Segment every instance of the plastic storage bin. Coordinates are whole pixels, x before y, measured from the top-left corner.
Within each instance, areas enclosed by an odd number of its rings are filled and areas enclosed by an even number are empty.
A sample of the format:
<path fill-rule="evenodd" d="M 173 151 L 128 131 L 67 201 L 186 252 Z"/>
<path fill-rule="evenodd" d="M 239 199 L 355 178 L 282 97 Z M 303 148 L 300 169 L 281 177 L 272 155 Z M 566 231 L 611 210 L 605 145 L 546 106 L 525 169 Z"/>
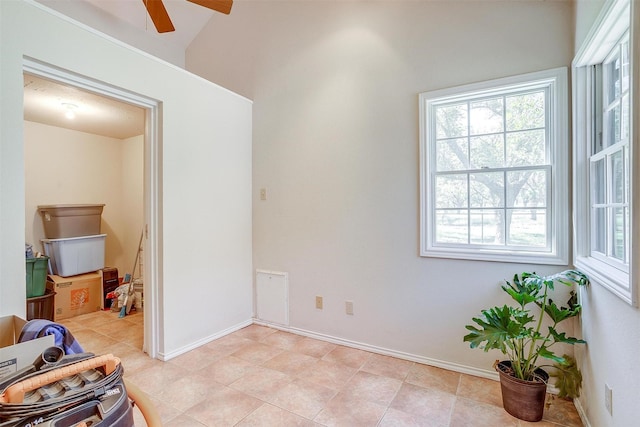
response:
<path fill-rule="evenodd" d="M 85 273 L 94 272 L 105 267 L 105 243 L 106 233 L 101 235 L 56 239 L 43 239 L 44 250 L 46 255 L 50 258 L 50 267 L 52 274 L 64 277 L 73 276 Z"/>
<path fill-rule="evenodd" d="M 41 296 L 45 294 L 46 285 L 47 269 L 49 257 L 32 258 L 26 258 L 26 297 L 28 298 Z"/>
<path fill-rule="evenodd" d="M 42 205 L 38 206 L 38 211 L 41 215 L 44 227 L 44 231 L 46 239 L 55 239 L 94 235 L 99 235 L 101 226 L 101 215 L 105 204 L 62 204 L 60 205 Z"/>
<path fill-rule="evenodd" d="M 27 320 L 38 319 L 44 319 L 54 321 L 55 303 L 55 298 L 56 292 L 47 288 L 45 294 L 42 296 L 30 298 L 27 299 L 26 304 Z"/>

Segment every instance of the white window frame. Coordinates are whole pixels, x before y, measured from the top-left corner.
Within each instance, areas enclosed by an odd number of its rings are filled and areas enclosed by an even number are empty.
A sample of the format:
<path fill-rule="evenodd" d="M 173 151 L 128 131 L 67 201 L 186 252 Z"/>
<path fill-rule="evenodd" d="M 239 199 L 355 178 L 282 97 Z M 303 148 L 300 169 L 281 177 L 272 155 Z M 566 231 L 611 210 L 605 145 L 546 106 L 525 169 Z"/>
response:
<path fill-rule="evenodd" d="M 640 253 L 639 241 L 631 237 L 640 225 L 640 199 L 634 196 L 634 183 L 640 179 L 640 173 L 634 165 L 640 165 L 640 150 L 634 149 L 637 145 L 640 131 L 640 119 L 636 111 L 640 101 L 638 86 L 640 80 L 639 55 L 640 44 L 635 40 L 638 36 L 640 17 L 640 8 L 637 2 L 628 0 L 608 0 L 605 4 L 572 63 L 573 144 L 574 148 L 573 157 L 574 253 L 574 265 L 590 276 L 592 282 L 601 285 L 632 306 L 638 306 L 638 293 L 636 280 L 640 263 L 633 263 Z M 623 268 L 592 254 L 590 166 L 591 146 L 597 136 L 597 130 L 602 117 L 599 113 L 594 113 L 598 103 L 596 97 L 602 96 L 599 89 L 593 90 L 597 78 L 595 66 L 603 63 L 627 31 L 629 31 L 630 87 L 630 132 L 629 136 L 630 204 L 629 263 L 628 268 Z"/>
<path fill-rule="evenodd" d="M 569 258 L 569 211 L 570 203 L 569 190 L 568 117 L 569 113 L 568 98 L 567 67 L 553 69 L 515 76 L 419 94 L 420 136 L 420 256 L 429 257 L 555 265 L 567 265 Z M 548 118 L 547 136 L 549 140 L 550 179 L 548 183 L 549 214 L 547 227 L 549 239 L 549 247 L 544 250 L 516 250 L 507 246 L 505 248 L 485 247 L 478 245 L 435 245 L 434 218 L 435 206 L 432 188 L 434 181 L 435 171 L 431 159 L 435 150 L 435 133 L 432 129 L 436 122 L 430 118 L 434 115 L 434 106 L 457 98 L 466 99 L 477 96 L 508 93 L 519 88 L 535 86 L 548 87 L 549 97 L 546 107 Z"/>

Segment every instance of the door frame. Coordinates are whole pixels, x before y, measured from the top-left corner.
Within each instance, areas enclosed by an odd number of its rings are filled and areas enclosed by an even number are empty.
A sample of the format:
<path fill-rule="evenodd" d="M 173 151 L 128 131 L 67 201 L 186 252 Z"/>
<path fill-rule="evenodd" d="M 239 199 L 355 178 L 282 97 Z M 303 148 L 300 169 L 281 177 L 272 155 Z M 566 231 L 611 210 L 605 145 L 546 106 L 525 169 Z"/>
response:
<path fill-rule="evenodd" d="M 51 80 L 64 85 L 71 86 L 143 108 L 145 113 L 144 156 L 144 239 L 143 264 L 145 268 L 145 276 L 143 284 L 145 301 L 143 313 L 144 317 L 144 344 L 143 349 L 151 358 L 156 358 L 159 351 L 161 324 L 160 309 L 161 305 L 162 263 L 161 251 L 162 215 L 161 200 L 162 188 L 161 171 L 162 149 L 160 123 L 161 119 L 161 102 L 143 95 L 77 74 L 34 59 L 25 57 L 23 61 L 23 72 Z"/>

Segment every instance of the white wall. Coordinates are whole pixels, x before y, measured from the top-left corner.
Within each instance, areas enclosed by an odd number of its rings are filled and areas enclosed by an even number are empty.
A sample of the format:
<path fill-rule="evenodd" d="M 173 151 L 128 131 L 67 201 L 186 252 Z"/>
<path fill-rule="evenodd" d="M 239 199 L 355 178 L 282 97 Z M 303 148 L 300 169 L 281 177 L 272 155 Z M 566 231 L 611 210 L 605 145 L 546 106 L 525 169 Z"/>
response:
<path fill-rule="evenodd" d="M 596 284 L 581 294 L 583 309 L 581 327 L 582 335 L 589 343 L 587 347 L 579 350 L 577 354 L 583 376 L 583 393 L 579 400 L 579 404 L 586 414 L 592 427 L 624 427 L 638 425 L 638 397 L 640 393 L 640 374 L 637 369 L 640 352 L 640 310 L 630 306 L 608 291 Z M 576 3 L 576 41 L 575 52 L 579 49 L 605 1 L 581 0 Z M 612 415 L 605 409 L 604 394 L 605 384 L 612 388 Z M 639 193 L 637 188 L 633 197 L 638 197 Z"/>
<path fill-rule="evenodd" d="M 505 1 L 389 2 L 266 1 L 262 2 L 236 2 L 233 13 L 223 21 L 214 16 L 185 54 L 187 69 L 254 99 L 253 184 L 254 268 L 288 272 L 290 288 L 290 322 L 292 327 L 354 342 L 431 363 L 488 374 L 498 354 L 472 350 L 462 341 L 467 323 L 484 308 L 506 302 L 497 283 L 527 269 L 547 273 L 558 267 L 420 258 L 418 254 L 418 93 L 472 82 L 569 65 L 573 54 L 572 2 Z M 315 310 L 315 295 L 324 296 L 324 310 Z M 345 300 L 353 301 L 355 315 L 345 315 Z M 259 188 L 267 188 L 267 201 L 260 201 Z"/>
<path fill-rule="evenodd" d="M 52 0 L 35 0 L 54 10 L 90 26 L 95 29 L 124 42 L 180 67 L 184 68 L 184 47 L 175 40 L 175 36 L 162 37 L 157 35 L 152 23 L 148 21 L 151 28 L 147 31 L 136 28 L 123 21 L 115 18 L 114 16 L 86 1 Z M 148 19 L 144 9 L 140 9 L 139 19 L 143 22 Z"/>
<path fill-rule="evenodd" d="M 25 121 L 24 126 L 25 161 L 25 240 L 33 245 L 35 250 L 44 251 L 40 240 L 45 237 L 42 219 L 37 210 L 38 205 L 61 204 L 105 204 L 102 216 L 101 233 L 107 234 L 105 241 L 105 265 L 118 268 L 119 275 L 131 272 L 143 222 L 143 163 L 144 137 L 140 136 L 123 140 L 96 135 Z"/>
<path fill-rule="evenodd" d="M 229 91 L 116 41 L 102 36 L 52 14 L 37 4 L 25 1 L 1 1 L 0 6 L 1 67 L 0 84 L 0 284 L 0 315 L 15 314 L 25 316 L 24 276 L 25 198 L 23 108 L 23 56 L 29 57 L 158 101 L 161 105 L 161 162 L 158 166 L 161 185 L 160 204 L 161 216 L 159 266 L 161 280 L 159 292 L 159 356 L 169 358 L 249 320 L 251 315 L 251 102 Z"/>

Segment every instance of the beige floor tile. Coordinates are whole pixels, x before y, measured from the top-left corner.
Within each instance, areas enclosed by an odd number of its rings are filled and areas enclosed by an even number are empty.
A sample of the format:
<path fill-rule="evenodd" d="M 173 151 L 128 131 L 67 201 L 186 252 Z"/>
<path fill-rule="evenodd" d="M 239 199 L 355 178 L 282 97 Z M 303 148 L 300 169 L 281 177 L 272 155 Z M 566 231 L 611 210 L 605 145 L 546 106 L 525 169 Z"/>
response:
<path fill-rule="evenodd" d="M 459 385 L 461 374 L 456 372 L 450 371 L 443 369 L 422 364 L 416 363 L 411 368 L 405 381 L 410 384 L 413 384 L 422 387 L 432 388 L 444 391 L 448 393 L 455 394 Z"/>
<path fill-rule="evenodd" d="M 424 388 L 404 383 L 396 396 L 389 406 L 400 411 L 422 417 L 430 417 L 435 425 L 447 425 L 455 402 L 455 395 L 437 389 L 429 388 Z"/>
<path fill-rule="evenodd" d="M 276 426 L 299 427 L 312 427 L 318 425 L 312 421 L 275 406 L 265 403 L 237 424 L 238 427 L 272 427 Z"/>
<path fill-rule="evenodd" d="M 180 414 L 180 415 L 172 419 L 168 422 L 163 424 L 164 427 L 206 427 L 206 425 L 201 423 L 194 419 L 184 414 Z M 136 422 L 135 427 L 140 427 Z"/>
<path fill-rule="evenodd" d="M 370 401 L 338 393 L 313 420 L 325 426 L 376 426 L 386 411 L 386 405 L 381 405 Z"/>
<path fill-rule="evenodd" d="M 217 360 L 221 357 L 217 352 L 210 350 L 207 347 L 203 346 L 180 355 L 168 361 L 168 362 L 181 367 L 190 371 L 198 371 Z"/>
<path fill-rule="evenodd" d="M 281 372 L 259 366 L 255 366 L 235 382 L 231 383 L 229 387 L 265 401 L 278 392 L 285 386 L 293 381 L 293 378 Z"/>
<path fill-rule="evenodd" d="M 248 339 L 256 341 L 259 341 L 276 332 L 277 330 L 268 327 L 255 324 L 252 324 L 235 332 L 234 335 L 239 337 Z"/>
<path fill-rule="evenodd" d="M 372 354 L 361 370 L 374 374 L 402 380 L 406 378 L 410 370 L 415 363 L 410 361 L 403 360 L 384 355 Z"/>
<path fill-rule="evenodd" d="M 273 396 L 269 398 L 269 403 L 294 413 L 308 419 L 313 419 L 324 407 L 327 403 L 336 393 L 335 391 L 317 384 L 304 381 L 300 379 L 296 379 L 284 387 Z"/>
<path fill-rule="evenodd" d="M 543 420 L 556 423 L 568 427 L 581 427 L 583 424 L 572 401 L 564 399 L 558 398 L 554 396 L 547 395 L 547 400 L 543 418 Z"/>
<path fill-rule="evenodd" d="M 295 376 L 309 369 L 317 363 L 318 359 L 311 356 L 288 351 L 284 351 L 264 363 L 263 366 L 272 369 L 280 371 L 292 376 Z"/>
<path fill-rule="evenodd" d="M 339 390 L 353 377 L 357 370 L 348 366 L 342 364 L 320 360 L 319 360 L 309 368 L 299 373 L 297 376 L 307 381 L 313 382 L 335 390 Z"/>
<path fill-rule="evenodd" d="M 500 382 L 498 381 L 467 375 L 461 375 L 457 393 L 458 396 L 486 403 L 491 404 L 495 406 L 502 407 L 502 398 Z"/>
<path fill-rule="evenodd" d="M 222 384 L 210 381 L 209 378 L 203 376 L 198 373 L 193 373 L 179 378 L 172 382 L 171 386 L 153 394 L 154 397 L 163 402 L 168 403 L 182 412 L 186 411 L 190 408 L 206 399 L 209 393 L 225 388 Z"/>
<path fill-rule="evenodd" d="M 148 368 L 142 369 L 127 375 L 127 379 L 134 383 L 143 391 L 151 396 L 155 396 L 172 387 L 175 382 L 189 373 L 187 370 L 165 362 L 161 362 Z"/>
<path fill-rule="evenodd" d="M 261 364 L 283 352 L 284 350 L 280 348 L 258 342 L 252 342 L 231 354 L 233 356 L 254 364 Z"/>
<path fill-rule="evenodd" d="M 357 349 L 343 346 L 335 346 L 337 347 L 325 355 L 322 359 L 328 361 L 344 364 L 353 368 L 359 369 L 368 361 L 372 354 L 372 353 Z"/>
<path fill-rule="evenodd" d="M 235 335 L 235 333 L 212 341 L 204 345 L 204 347 L 211 351 L 215 352 L 219 357 L 227 356 L 239 350 L 247 345 L 251 344 L 254 341 Z"/>
<path fill-rule="evenodd" d="M 448 422 L 443 423 L 443 422 L 433 418 L 428 415 L 423 416 L 404 412 L 393 408 L 388 408 L 384 416 L 378 426 L 381 427 L 448 427 Z"/>
<path fill-rule="evenodd" d="M 253 369 L 254 365 L 241 359 L 231 356 L 226 356 L 209 364 L 200 370 L 196 372 L 200 375 L 221 384 L 228 385 L 240 378 L 246 373 Z"/>
<path fill-rule="evenodd" d="M 303 339 L 302 336 L 287 332 L 281 331 L 277 331 L 273 333 L 268 335 L 267 335 L 259 341 L 265 344 L 286 350 L 292 350 L 295 346 L 297 342 Z"/>
<path fill-rule="evenodd" d="M 207 426 L 230 426 L 235 425 L 254 411 L 264 403 L 257 399 L 227 387 L 221 387 L 214 390 L 206 395 L 204 400 L 187 410 L 184 414 Z"/>
<path fill-rule="evenodd" d="M 494 405 L 463 398 L 459 397 L 456 401 L 449 426 L 452 427 L 466 427 L 470 426 L 479 427 L 519 427 L 519 421 L 510 415 L 503 409 Z"/>
<path fill-rule="evenodd" d="M 381 405 L 388 406 L 395 397 L 402 385 L 402 381 L 396 379 L 377 375 L 366 372 L 360 371 L 352 377 L 342 390 L 343 395 L 355 398 L 359 398 L 376 403 Z"/>
<path fill-rule="evenodd" d="M 306 337 L 298 341 L 297 341 L 291 350 L 300 353 L 315 357 L 317 358 L 321 358 L 337 347 L 335 344 L 330 343 Z"/>

